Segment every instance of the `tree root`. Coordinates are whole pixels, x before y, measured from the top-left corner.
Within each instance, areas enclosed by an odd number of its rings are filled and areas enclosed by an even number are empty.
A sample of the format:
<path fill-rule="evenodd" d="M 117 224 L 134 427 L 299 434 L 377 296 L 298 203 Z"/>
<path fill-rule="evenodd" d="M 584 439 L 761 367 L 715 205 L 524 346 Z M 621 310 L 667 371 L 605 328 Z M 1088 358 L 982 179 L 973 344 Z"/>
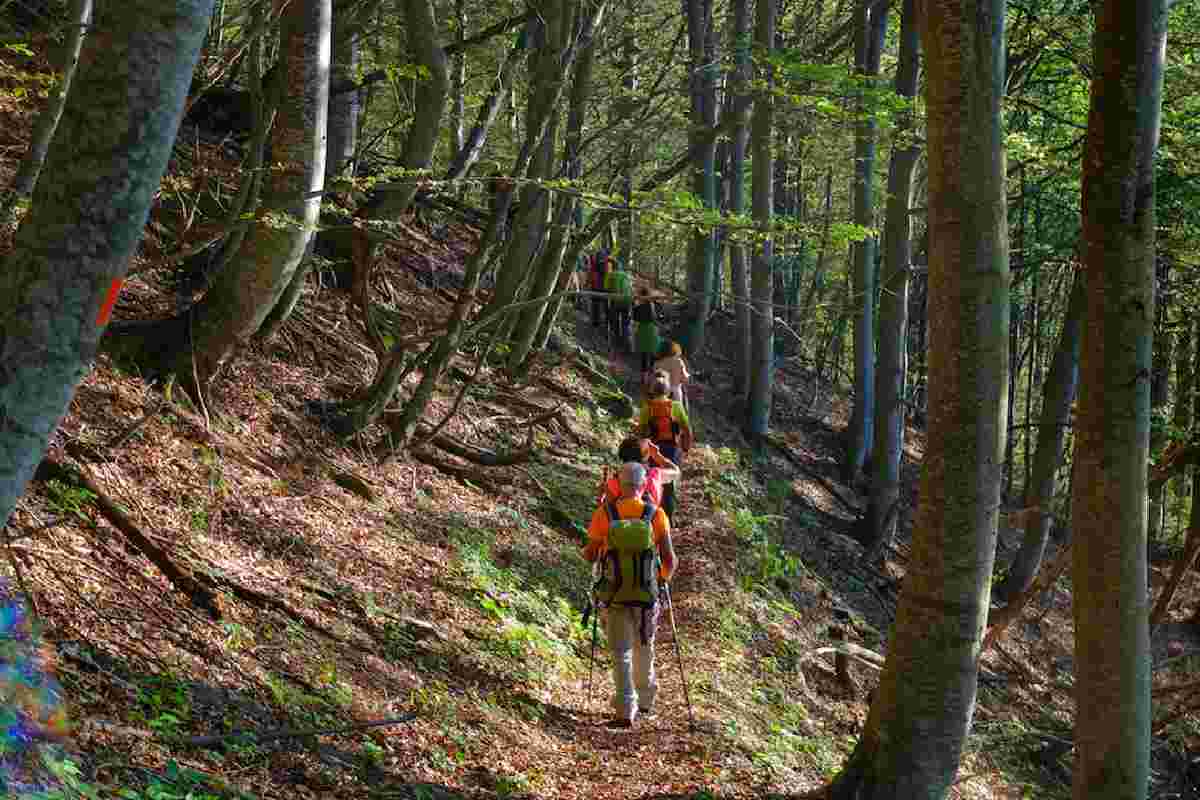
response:
<path fill-rule="evenodd" d="M 164 550 L 149 539 L 129 517 L 92 481 L 78 468 L 48 457 L 40 463 L 35 477 L 40 480 L 57 479 L 85 489 L 93 495 L 95 503 L 104 517 L 123 534 L 127 541 L 148 558 L 170 581 L 175 588 L 187 595 L 195 606 L 207 612 L 213 620 L 219 621 L 222 617 L 216 595 L 174 563 Z"/>
<path fill-rule="evenodd" d="M 497 484 L 475 470 L 440 460 L 428 453 L 424 448 L 415 447 L 410 449 L 410 454 L 414 459 L 464 483 L 474 484 L 496 494 L 503 494 L 502 488 Z"/>

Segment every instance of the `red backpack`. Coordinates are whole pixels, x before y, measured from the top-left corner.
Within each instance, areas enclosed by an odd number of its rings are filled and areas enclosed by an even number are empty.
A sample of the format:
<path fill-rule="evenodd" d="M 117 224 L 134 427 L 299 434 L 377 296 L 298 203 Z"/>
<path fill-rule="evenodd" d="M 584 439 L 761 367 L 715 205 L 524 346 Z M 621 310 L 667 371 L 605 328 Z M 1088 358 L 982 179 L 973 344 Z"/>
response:
<path fill-rule="evenodd" d="M 673 419 L 673 400 L 669 397 L 648 400 L 650 437 L 657 443 L 661 442 L 674 444 L 679 433 L 679 424 Z"/>

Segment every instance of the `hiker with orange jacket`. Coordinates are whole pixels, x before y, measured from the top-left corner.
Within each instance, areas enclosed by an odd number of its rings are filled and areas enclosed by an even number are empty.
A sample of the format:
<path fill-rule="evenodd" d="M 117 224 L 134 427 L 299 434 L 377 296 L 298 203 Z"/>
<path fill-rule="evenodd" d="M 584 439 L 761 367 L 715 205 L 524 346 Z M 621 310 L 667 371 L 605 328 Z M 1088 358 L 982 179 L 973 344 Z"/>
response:
<path fill-rule="evenodd" d="M 665 458 L 679 465 L 682 457 L 693 445 L 693 434 L 687 412 L 682 402 L 672 400 L 670 379 L 666 371 L 657 371 L 642 402 L 638 428 L 659 450 Z M 663 505 L 672 521 L 674 521 L 676 483 L 672 482 L 663 488 Z"/>
<path fill-rule="evenodd" d="M 613 662 L 615 718 L 608 724 L 616 728 L 630 728 L 639 714 L 651 714 L 658 686 L 654 667 L 654 643 L 659 609 L 659 581 L 668 583 L 677 568 L 670 523 L 662 509 L 646 498 L 646 469 L 641 463 L 622 464 L 618 477 L 620 496 L 616 501 L 604 503 L 593 513 L 582 557 L 591 562 L 601 562 L 606 566 L 595 592 L 601 606 L 607 609 L 606 631 Z"/>

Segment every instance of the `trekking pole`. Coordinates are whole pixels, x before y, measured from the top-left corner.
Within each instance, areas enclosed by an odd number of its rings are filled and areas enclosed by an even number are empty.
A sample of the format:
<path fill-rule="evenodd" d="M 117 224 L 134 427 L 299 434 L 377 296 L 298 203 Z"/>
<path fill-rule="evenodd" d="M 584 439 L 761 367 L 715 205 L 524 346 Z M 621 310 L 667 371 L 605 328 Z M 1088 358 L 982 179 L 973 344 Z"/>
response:
<path fill-rule="evenodd" d="M 592 628 L 591 651 L 589 666 L 589 672 L 584 710 L 585 715 L 590 713 L 590 709 L 597 640 L 599 609 L 596 605 L 594 587 L 596 582 L 598 570 L 598 562 L 594 562 L 592 573 L 592 582 L 593 586 L 588 613 L 592 614 Z"/>
<path fill-rule="evenodd" d="M 688 711 L 690 729 L 695 729 L 695 721 L 691 703 L 686 674 L 684 668 L 680 641 L 675 620 L 669 582 L 663 584 L 672 631 L 686 704 Z"/>

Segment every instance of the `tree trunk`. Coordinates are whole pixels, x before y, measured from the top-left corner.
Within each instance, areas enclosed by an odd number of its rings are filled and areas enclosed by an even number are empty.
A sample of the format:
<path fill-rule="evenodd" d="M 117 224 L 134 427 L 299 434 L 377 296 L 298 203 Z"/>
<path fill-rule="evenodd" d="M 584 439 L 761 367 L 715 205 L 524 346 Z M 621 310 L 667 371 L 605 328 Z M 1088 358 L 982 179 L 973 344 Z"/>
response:
<path fill-rule="evenodd" d="M 926 0 L 919 5 L 920 40 L 928 62 L 925 92 L 928 124 L 930 267 L 930 426 L 909 568 L 905 578 L 885 666 L 858 746 L 832 788 L 834 798 L 945 798 L 953 782 L 975 705 L 978 652 L 987 611 L 987 589 L 993 565 L 1004 438 L 1009 273 L 1001 103 L 1004 74 L 1004 3 L 1000 0 Z"/>
<path fill-rule="evenodd" d="M 715 126 L 717 117 L 715 77 L 707 58 L 707 44 L 712 26 L 712 0 L 684 0 L 687 17 L 690 60 L 689 76 L 690 114 L 689 148 L 693 156 L 693 192 L 707 210 L 716 208 L 716 139 L 703 140 L 702 132 Z M 698 356 L 705 346 L 707 322 L 711 309 L 716 266 L 714 262 L 715 246 L 711 230 L 700 227 L 693 232 L 688 245 L 688 297 L 684 343 L 688 353 Z"/>
<path fill-rule="evenodd" d="M 256 215 L 258 223 L 246 234 L 236 262 L 219 274 L 211 288 L 183 319 L 191 343 L 174 358 L 173 372 L 196 380 L 195 391 L 204 395 L 221 366 L 259 330 L 286 293 L 299 269 L 317 221 L 324 183 L 331 27 L 331 0 L 306 0 L 289 4 L 282 19 L 280 64 L 276 74 L 282 96 L 271 137 L 272 158 L 285 167 L 269 171 L 264 180 L 262 205 Z"/>
<path fill-rule="evenodd" d="M 833 198 L 832 191 L 833 173 L 832 169 L 826 173 L 824 193 L 824 215 L 822 225 L 822 231 L 818 247 L 812 282 L 802 306 L 804 315 L 797 329 L 797 336 L 802 342 L 807 331 L 809 321 L 815 318 L 824 297 L 826 274 L 826 266 L 831 230 Z"/>
<path fill-rule="evenodd" d="M 1193 424 L 1195 402 L 1193 402 L 1195 370 L 1194 355 L 1200 348 L 1200 344 L 1193 334 L 1193 321 L 1189 320 L 1183 324 L 1179 333 L 1175 358 L 1177 370 L 1172 426 L 1177 435 L 1186 436 Z M 1175 495 L 1181 502 L 1188 494 L 1190 468 L 1186 468 L 1175 483 Z"/>
<path fill-rule="evenodd" d="M 1078 383 L 1081 326 L 1086 306 L 1086 293 L 1083 274 L 1076 275 L 1069 306 L 1049 373 L 1043 386 L 1043 397 L 1031 478 L 1025 488 L 1024 503 L 1025 509 L 1038 509 L 1038 513 L 1027 514 L 1022 544 L 1003 581 L 994 588 L 994 599 L 1008 602 L 1029 588 L 1040 568 L 1051 524 L 1057 472 L 1063 458 L 1063 446 Z"/>
<path fill-rule="evenodd" d="M 908 314 L 908 297 L 911 254 L 911 225 L 909 211 L 912 199 L 913 176 L 920 149 L 917 144 L 906 141 L 914 126 L 912 118 L 906 115 L 899 120 L 893 140 L 904 143 L 893 148 L 888 178 L 884 265 L 879 314 L 878 382 L 875 408 L 873 476 L 867 514 L 866 558 L 874 562 L 880 550 L 891 538 L 895 527 L 900 488 L 900 473 L 905 415 L 903 401 L 904 397 Z M 911 99 L 916 95 L 919 61 L 919 36 L 916 23 L 914 0 L 903 0 L 899 60 L 895 82 L 897 96 Z"/>
<path fill-rule="evenodd" d="M 461 147 L 457 151 L 445 176 L 445 181 L 452 182 L 463 179 L 481 156 L 488 134 L 501 110 L 505 99 L 509 94 L 516 69 L 527 53 L 521 46 L 514 46 L 508 53 L 497 76 L 493 81 L 491 91 L 478 113 L 476 121 Z"/>
<path fill-rule="evenodd" d="M 452 158 L 462 151 L 465 143 L 465 105 L 466 83 L 466 56 L 462 49 L 468 17 L 464 0 L 455 0 L 455 9 L 456 41 L 460 49 L 454 56 L 452 69 L 451 142 L 452 150 L 450 154 Z"/>
<path fill-rule="evenodd" d="M 402 411 L 389 425 L 396 449 L 403 450 L 408 447 L 431 399 L 435 386 L 452 354 L 456 351 L 464 331 L 466 316 L 475 301 L 480 278 L 490 250 L 498 238 L 500 227 L 512 202 L 512 185 L 505 184 L 499 189 L 493 214 L 476 250 L 465 266 L 463 286 L 446 326 L 446 333 L 426 350 L 423 361 L 421 381 Z M 549 97 L 538 124 L 532 125 L 512 170 L 512 181 L 519 182 L 528 174 L 534 155 L 548 135 L 551 119 L 561 97 L 566 81 L 556 81 L 554 94 Z M 591 16 L 585 23 L 585 30 L 593 28 L 607 8 L 607 0 L 600 0 L 593 5 Z M 577 44 L 572 43 L 559 67 L 564 75 L 572 71 L 578 50 Z"/>
<path fill-rule="evenodd" d="M 875 319 L 876 285 L 875 240 L 872 235 L 854 245 L 853 287 L 855 311 L 854 324 L 854 404 L 848 430 L 845 472 L 848 482 L 857 479 L 870 455 L 875 409 Z M 859 226 L 872 227 L 874 222 L 874 178 L 877 132 L 876 117 L 863 93 L 858 105 L 859 118 L 855 134 L 854 220 Z M 861 80 L 872 85 L 880 72 L 880 62 L 888 21 L 889 5 L 871 0 L 859 0 L 856 16 L 857 47 L 856 71 Z"/>
<path fill-rule="evenodd" d="M 729 108 L 733 117 L 733 130 L 730 151 L 730 212 L 737 218 L 745 213 L 745 162 L 749 133 L 747 118 L 750 102 L 747 85 L 750 79 L 750 23 L 749 0 L 732 0 L 730 7 L 732 40 L 729 48 L 734 53 L 735 67 L 731 80 Z M 751 317 L 749 305 L 747 250 L 745 233 L 738 231 L 732 237 L 729 245 L 731 290 L 734 306 L 734 394 L 741 400 L 748 396 L 750 381 L 751 347 Z"/>
<path fill-rule="evenodd" d="M 551 176 L 560 111 L 554 99 L 562 94 L 561 86 L 567 82 L 562 72 L 563 66 L 562 29 L 571 23 L 566 0 L 549 0 L 540 7 L 538 22 L 532 27 L 531 46 L 536 52 L 535 73 L 530 85 L 527 120 L 527 135 L 531 135 L 546 121 L 545 134 L 536 150 L 528 172 L 528 182 L 520 186 L 520 200 L 491 301 L 485 310 L 488 315 L 493 314 L 522 299 L 524 289 L 534 271 L 536 260 L 547 236 L 550 206 L 549 194 L 538 182 Z M 507 336 L 515 324 L 514 315 L 506 315 L 495 320 L 503 336 Z"/>
<path fill-rule="evenodd" d="M 84 67 L 75 77 L 41 176 L 35 186 L 29 213 L 24 217 L 0 271 L 0 457 L 0 526 L 6 523 L 93 358 L 168 161 L 212 8 L 212 0 L 130 0 L 102 16 L 107 36 L 89 41 L 83 52 Z"/>
<path fill-rule="evenodd" d="M 1072 498 L 1076 697 L 1074 798 L 1146 798 L 1149 771 L 1150 687 L 1146 545 L 1147 464 L 1149 452 L 1149 410 L 1154 312 L 1155 212 L 1154 155 L 1158 144 L 1167 18 L 1167 0 L 1105 0 L 1095 5 L 1094 66 L 1082 182 L 1083 241 L 1088 299 L 1082 342 Z"/>
<path fill-rule="evenodd" d="M 756 229 L 761 239 L 755 251 L 751 279 L 751 299 L 752 303 L 750 381 L 745 428 L 747 438 L 756 443 L 767 436 L 771 412 L 774 364 L 774 269 L 773 244 L 770 230 L 773 208 L 774 173 L 772 147 L 774 105 L 769 89 L 773 81 L 769 59 L 774 50 L 776 22 L 776 0 L 756 0 L 755 48 L 765 56 L 761 74 L 768 87 L 755 101 L 751 130 L 753 213 Z"/>
<path fill-rule="evenodd" d="M 326 159 L 326 179 L 331 180 L 344 174 L 351 165 L 356 153 L 359 114 L 361 105 L 359 89 L 330 94 L 328 116 L 328 143 Z M 357 79 L 359 64 L 359 40 L 354 33 L 347 30 L 335 8 L 332 59 L 330 74 L 331 83 L 338 85 Z"/>
<path fill-rule="evenodd" d="M 416 95 L 416 111 L 409 129 L 400 159 L 400 166 L 407 170 L 423 171 L 429 168 L 441 131 L 441 124 L 449 90 L 449 75 L 448 60 L 440 41 L 440 29 L 433 0 L 403 0 L 409 52 L 418 66 L 428 70 L 429 76 L 417 82 Z M 388 186 L 381 194 L 382 199 L 375 211 L 376 216 L 383 219 L 395 219 L 408 210 L 417 191 L 419 180 L 413 177 Z"/>
<path fill-rule="evenodd" d="M 1168 258 L 1158 257 L 1156 261 L 1157 304 L 1154 336 L 1153 369 L 1150 394 L 1151 429 L 1150 438 L 1150 454 L 1156 458 L 1167 440 L 1165 429 L 1167 423 L 1165 410 L 1170 397 L 1169 390 L 1173 351 L 1173 337 L 1167 326 L 1171 299 L 1171 265 Z M 1159 542 L 1161 535 L 1164 512 L 1163 499 L 1166 482 L 1154 484 L 1149 489 L 1148 522 L 1147 537 L 1149 542 Z"/>
<path fill-rule="evenodd" d="M 31 136 L 30 145 L 10 188 L 0 199 L 0 226 L 9 224 L 13 210 L 32 195 L 65 106 L 86 33 L 91 21 L 93 10 L 93 0 L 72 0 L 70 16 L 72 22 L 64 49 L 63 69 L 60 85 L 56 87 L 39 116 Z"/>
<path fill-rule="evenodd" d="M 581 32 L 577 45 L 579 52 L 570 100 L 564 169 L 569 178 L 578 179 L 581 168 L 579 152 L 586 109 L 591 90 L 594 61 L 595 30 L 586 29 Z M 542 256 L 530 293 L 530 299 L 545 298 L 558 286 L 560 277 L 575 270 L 574 259 L 564 261 L 564 254 L 570 240 L 571 222 L 578 201 L 573 194 L 563 193 L 557 198 L 555 217 L 549 243 Z M 512 338 L 508 367 L 515 374 L 520 374 L 538 334 L 548 305 L 539 303 L 522 309 Z M 564 20 L 564 36 L 557 50 L 564 55 L 567 51 L 568 43 L 565 37 L 575 34 Z M 594 18 L 598 27 L 602 22 L 602 18 Z"/>

